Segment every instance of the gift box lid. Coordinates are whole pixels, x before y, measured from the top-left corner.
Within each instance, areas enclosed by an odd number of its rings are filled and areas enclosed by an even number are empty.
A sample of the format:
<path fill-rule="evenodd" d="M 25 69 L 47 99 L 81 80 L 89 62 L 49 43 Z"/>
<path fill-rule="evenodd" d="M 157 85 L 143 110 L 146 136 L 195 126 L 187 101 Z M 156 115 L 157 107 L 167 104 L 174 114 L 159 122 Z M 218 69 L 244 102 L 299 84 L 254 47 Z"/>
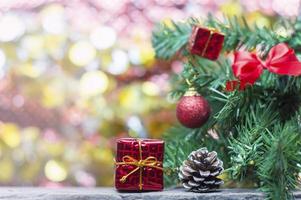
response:
<path fill-rule="evenodd" d="M 164 141 L 160 139 L 156 139 L 142 138 L 121 138 L 117 139 L 117 142 L 136 142 L 140 140 L 140 141 L 148 143 L 164 143 Z"/>

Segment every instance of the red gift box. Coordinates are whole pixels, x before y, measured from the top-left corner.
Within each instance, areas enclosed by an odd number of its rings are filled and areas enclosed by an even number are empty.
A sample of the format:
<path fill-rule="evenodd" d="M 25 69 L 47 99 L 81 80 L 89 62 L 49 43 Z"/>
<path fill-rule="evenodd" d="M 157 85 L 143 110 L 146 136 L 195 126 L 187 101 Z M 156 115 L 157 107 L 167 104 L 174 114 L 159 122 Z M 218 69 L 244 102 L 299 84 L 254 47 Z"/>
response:
<path fill-rule="evenodd" d="M 197 26 L 194 26 L 190 37 L 188 47 L 191 54 L 195 54 L 206 58 L 212 60 L 216 60 L 218 57 L 223 46 L 224 39 L 224 35 L 217 31 L 213 29 L 209 29 Z"/>
<path fill-rule="evenodd" d="M 148 191 L 163 190 L 163 165 L 164 145 L 164 141 L 160 140 L 152 139 L 143 139 L 125 138 L 117 140 L 116 172 L 115 175 L 115 186 L 117 190 L 130 191 Z"/>

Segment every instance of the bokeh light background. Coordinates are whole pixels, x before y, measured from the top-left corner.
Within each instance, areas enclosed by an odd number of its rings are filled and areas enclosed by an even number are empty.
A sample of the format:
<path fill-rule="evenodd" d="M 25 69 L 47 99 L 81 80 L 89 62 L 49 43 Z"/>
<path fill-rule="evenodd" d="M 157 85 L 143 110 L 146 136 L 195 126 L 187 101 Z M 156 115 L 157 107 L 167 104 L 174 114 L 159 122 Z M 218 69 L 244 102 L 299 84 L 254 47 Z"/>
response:
<path fill-rule="evenodd" d="M 183 20 L 190 16 L 204 17 L 210 12 L 221 19 L 225 15 L 243 15 L 251 22 L 255 22 L 260 26 L 271 26 L 276 16 L 294 17 L 298 16 L 299 0 L 245 0 L 239 1 L 225 0 L 81 0 L 0 0 L 0 185 L 26 185 L 58 187 L 69 186 L 110 186 L 113 182 L 113 160 L 116 137 L 132 136 L 160 138 L 165 130 L 176 123 L 174 115 L 174 103 L 166 97 L 171 87 L 169 79 L 183 68 L 179 61 L 164 62 L 155 60 L 150 40 L 152 29 L 156 22 L 170 23 L 170 19 Z"/>

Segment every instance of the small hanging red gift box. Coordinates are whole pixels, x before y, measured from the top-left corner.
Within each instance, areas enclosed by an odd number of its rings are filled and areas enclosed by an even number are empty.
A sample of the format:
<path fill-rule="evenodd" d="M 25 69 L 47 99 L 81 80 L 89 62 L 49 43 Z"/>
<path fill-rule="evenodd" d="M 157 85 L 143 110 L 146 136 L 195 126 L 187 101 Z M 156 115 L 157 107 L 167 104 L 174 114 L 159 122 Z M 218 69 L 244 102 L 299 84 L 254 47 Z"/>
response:
<path fill-rule="evenodd" d="M 201 56 L 211 60 L 216 60 L 218 57 L 222 49 L 224 40 L 224 35 L 216 30 L 214 29 L 209 29 L 197 26 L 194 26 L 189 40 L 188 47 L 189 50 L 191 54 L 193 54 Z"/>
<path fill-rule="evenodd" d="M 160 140 L 152 139 L 143 139 L 125 138 L 117 140 L 116 172 L 115 173 L 115 186 L 117 190 L 130 191 L 150 191 L 163 190 L 163 165 L 164 145 L 164 141 Z"/>

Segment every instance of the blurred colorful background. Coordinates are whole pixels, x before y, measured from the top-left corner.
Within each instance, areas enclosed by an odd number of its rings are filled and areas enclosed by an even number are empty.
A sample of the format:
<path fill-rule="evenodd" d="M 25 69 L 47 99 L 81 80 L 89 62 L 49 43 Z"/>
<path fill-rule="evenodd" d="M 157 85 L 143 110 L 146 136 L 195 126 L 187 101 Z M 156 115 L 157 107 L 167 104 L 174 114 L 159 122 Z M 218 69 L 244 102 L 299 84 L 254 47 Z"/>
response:
<path fill-rule="evenodd" d="M 229 15 L 243 15 L 251 22 L 255 22 L 260 26 L 272 26 L 276 16 L 297 17 L 300 0 L 244 0 L 240 1 L 228 0 L 33 0 L 0 0 L 0 176 L 0 185 L 26 185 L 58 187 L 67 186 L 109 186 L 113 184 L 113 162 L 116 138 L 131 136 L 160 138 L 166 129 L 177 123 L 174 114 L 174 102 L 167 97 L 172 87 L 169 80 L 182 69 L 181 62 L 175 60 L 164 62 L 155 60 L 150 38 L 154 25 L 159 22 L 169 24 L 173 20 L 183 20 L 189 17 L 205 17 L 209 12 L 220 18 Z"/>

